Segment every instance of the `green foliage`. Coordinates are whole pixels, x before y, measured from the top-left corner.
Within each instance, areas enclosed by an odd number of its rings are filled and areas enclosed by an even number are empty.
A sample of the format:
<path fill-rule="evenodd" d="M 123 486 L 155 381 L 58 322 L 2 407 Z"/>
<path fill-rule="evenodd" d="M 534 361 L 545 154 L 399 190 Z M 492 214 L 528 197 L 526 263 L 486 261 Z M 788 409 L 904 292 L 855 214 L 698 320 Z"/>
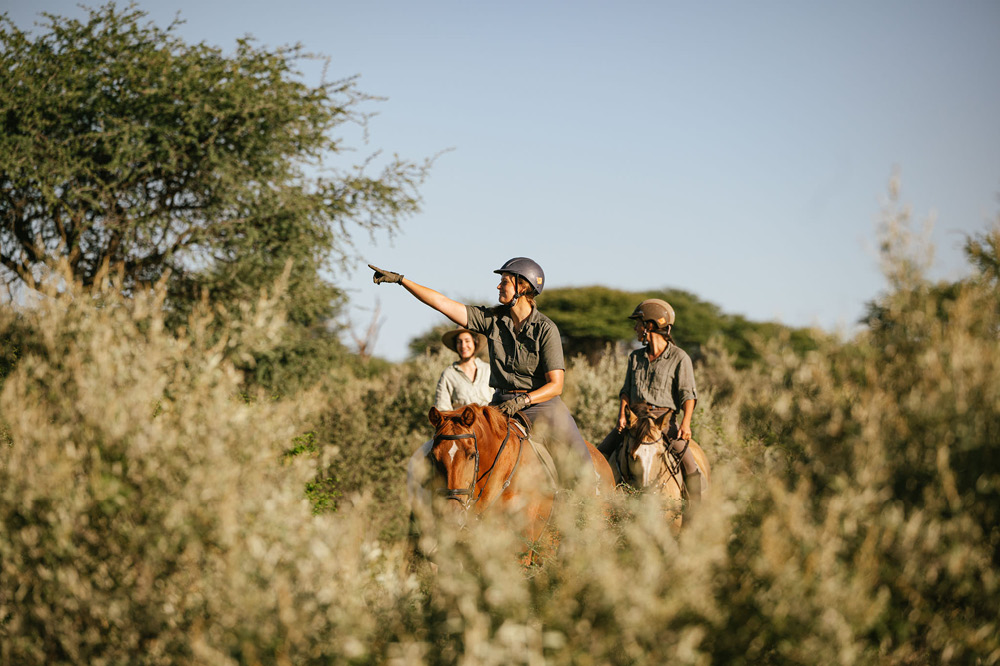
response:
<path fill-rule="evenodd" d="M 449 353 L 453 353 L 442 345 L 441 335 L 456 327 L 450 323 L 443 323 L 437 325 L 420 335 L 410 340 L 408 347 L 409 354 L 411 358 L 415 358 L 424 355 L 428 353 L 437 354 L 443 349 Z"/>
<path fill-rule="evenodd" d="M 80 21 L 48 15 L 47 31 L 34 38 L 0 16 L 0 205 L 0 272 L 10 286 L 35 287 L 58 260 L 64 262 L 76 282 L 91 287 L 110 271 L 127 291 L 162 280 L 168 285 L 169 325 L 181 325 L 202 298 L 225 305 L 254 299 L 292 264 L 283 304 L 290 327 L 276 359 L 262 359 L 255 380 L 270 387 L 285 383 L 279 365 L 312 381 L 342 355 L 335 332 L 326 326 L 342 304 L 343 294 L 322 275 L 324 269 L 351 256 L 351 231 L 395 230 L 400 219 L 418 210 L 416 189 L 427 168 L 395 159 L 371 175 L 371 163 L 335 169 L 329 159 L 348 150 L 339 134 L 347 123 L 365 123 L 364 103 L 374 99 L 358 90 L 354 78 L 306 85 L 298 69 L 309 56 L 298 45 L 269 49 L 241 39 L 231 55 L 205 43 L 188 44 L 176 36 L 176 22 L 164 29 L 144 21 L 145 14 L 133 5 L 121 11 L 111 2 Z"/>
<path fill-rule="evenodd" d="M 879 299 L 887 325 L 842 344 L 830 339 L 803 356 L 777 338 L 755 349 L 763 361 L 741 370 L 718 338 L 705 345 L 698 378 L 704 388 L 693 426 L 714 467 L 710 493 L 679 537 L 670 530 L 658 501 L 642 496 L 614 497 L 610 520 L 588 496 L 562 493 L 550 525 L 561 546 L 541 564 L 525 571 L 510 554 L 524 548 L 516 531 L 489 518 L 460 532 L 438 529 L 433 570 L 408 555 L 405 458 L 431 435 L 426 413 L 445 354 L 427 354 L 406 363 L 345 366 L 325 377 L 318 391 L 248 400 L 229 357 L 265 353 L 281 323 L 279 293 L 230 313 L 202 309 L 181 332 L 164 327 L 159 294 L 92 299 L 76 293 L 46 298 L 32 313 L 0 312 L 0 336 L 38 331 L 8 375 L 0 399 L 0 417 L 9 424 L 10 444 L 0 449 L 0 654 L 3 663 L 459 663 L 472 657 L 489 663 L 998 663 L 1000 656 L 995 600 L 1000 593 L 1000 515 L 1000 363 L 996 354 L 998 284 L 977 273 L 943 306 L 921 289 L 895 290 Z M 588 438 L 600 438 L 611 426 L 625 355 L 611 349 L 596 365 L 574 360 L 567 374 L 566 399 Z"/>
<path fill-rule="evenodd" d="M 334 602 L 303 599 L 315 580 L 336 578 L 337 563 L 289 555 L 292 551 L 322 553 L 322 538 L 332 528 L 312 520 L 301 490 L 316 468 L 302 463 L 279 465 L 280 453 L 302 428 L 313 401 L 304 395 L 294 402 L 240 400 L 240 378 L 209 333 L 212 313 L 199 311 L 179 335 L 166 330 L 161 313 L 162 294 L 139 293 L 129 301 L 105 293 L 98 301 L 76 292 L 46 296 L 34 311 L 18 316 L 0 309 L 0 334 L 7 335 L 27 321 L 39 333 L 3 386 L 0 411 L 10 427 L 11 445 L 0 450 L 0 656 L 2 663 L 137 663 L 216 662 L 234 658 L 274 660 L 288 631 L 315 622 Z M 225 326 L 227 345 L 248 352 L 267 341 L 272 324 L 280 323 L 274 297 L 251 306 Z M 280 606 L 286 620 L 273 624 Z M 349 599 L 335 601 L 349 613 Z"/>
<path fill-rule="evenodd" d="M 596 363 L 608 346 L 619 347 L 630 345 L 635 339 L 632 320 L 627 319 L 639 302 L 648 298 L 660 298 L 671 304 L 678 316 L 671 337 L 697 362 L 703 358 L 702 348 L 714 337 L 718 337 L 725 348 L 733 354 L 738 367 L 744 368 L 761 359 L 756 350 L 763 341 L 777 337 L 783 339 L 799 354 L 816 348 L 822 335 L 816 331 L 789 328 L 775 323 L 752 322 L 739 315 L 724 314 L 716 305 L 702 301 L 689 292 L 674 289 L 661 291 L 627 292 L 599 286 L 547 290 L 539 299 L 539 307 L 557 324 L 564 339 L 565 353 L 569 356 L 581 355 Z"/>
<path fill-rule="evenodd" d="M 316 480 L 326 482 L 327 488 L 346 498 L 366 493 L 383 506 L 384 511 L 374 528 L 390 536 L 398 536 L 406 532 L 409 509 L 405 487 L 407 458 L 434 433 L 428 421 L 428 411 L 433 402 L 433 392 L 440 373 L 451 361 L 442 354 L 426 354 L 405 363 L 387 367 L 366 377 L 347 371 L 328 377 L 321 390 L 329 402 L 317 421 L 315 444 L 319 451 L 320 473 Z"/>
<path fill-rule="evenodd" d="M 1000 279 L 1000 219 L 990 232 L 968 239 L 965 248 L 966 254 L 970 262 L 977 270 L 978 277 L 982 280 L 995 285 Z"/>

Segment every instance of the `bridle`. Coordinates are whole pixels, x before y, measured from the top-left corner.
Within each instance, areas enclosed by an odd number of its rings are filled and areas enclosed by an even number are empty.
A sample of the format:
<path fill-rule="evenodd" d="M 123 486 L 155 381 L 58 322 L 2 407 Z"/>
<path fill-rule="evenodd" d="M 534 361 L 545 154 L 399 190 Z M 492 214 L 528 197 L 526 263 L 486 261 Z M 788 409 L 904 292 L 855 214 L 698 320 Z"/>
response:
<path fill-rule="evenodd" d="M 479 501 L 484 493 L 497 463 L 510 438 L 511 430 L 510 421 L 508 417 L 506 434 L 488 470 L 479 476 L 480 456 L 477 437 L 474 432 L 449 435 L 435 435 L 431 449 L 432 451 L 440 441 L 448 441 L 464 439 L 472 439 L 474 450 L 473 457 L 474 471 L 471 482 L 467 488 L 451 488 L 441 489 L 437 491 L 447 499 L 461 502 L 464 509 L 468 510 Z M 515 462 L 497 497 L 509 486 L 518 466 L 523 448 L 523 442 L 521 442 Z M 477 498 L 475 494 L 475 488 L 483 478 L 487 478 Z"/>
<path fill-rule="evenodd" d="M 680 486 L 684 486 L 680 480 L 682 458 L 686 454 L 691 440 L 684 440 L 685 443 L 683 451 L 676 452 L 666 443 L 662 429 L 654 428 L 658 433 L 657 439 L 651 441 L 638 443 L 635 447 L 646 446 L 660 445 L 662 450 L 661 454 L 663 457 L 666 469 L 671 479 Z M 622 473 L 627 472 L 630 480 L 635 480 L 630 465 L 625 464 Z M 630 455 L 630 452 L 626 451 L 626 444 L 624 441 L 621 450 L 626 455 Z M 667 483 L 666 478 L 659 484 L 661 487 Z"/>

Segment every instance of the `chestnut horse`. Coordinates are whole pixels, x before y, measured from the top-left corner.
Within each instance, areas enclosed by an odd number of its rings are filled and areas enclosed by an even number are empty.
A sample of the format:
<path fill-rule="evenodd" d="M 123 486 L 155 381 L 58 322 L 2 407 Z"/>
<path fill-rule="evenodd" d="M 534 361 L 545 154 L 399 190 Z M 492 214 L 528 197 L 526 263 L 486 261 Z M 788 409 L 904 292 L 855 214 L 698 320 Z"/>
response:
<path fill-rule="evenodd" d="M 663 429 L 670 414 L 664 414 L 656 418 L 647 414 L 638 416 L 630 410 L 627 415 L 627 428 L 623 443 L 612 457 L 612 468 L 617 483 L 642 491 L 657 493 L 668 502 L 668 513 L 675 529 L 679 529 L 682 523 L 681 507 L 688 494 L 684 483 L 683 468 L 681 461 L 682 454 L 673 451 L 664 436 Z M 703 449 L 693 439 L 686 442 L 691 451 L 707 485 L 710 480 L 710 467 Z"/>
<path fill-rule="evenodd" d="M 551 461 L 541 449 L 526 436 L 516 420 L 508 418 L 495 408 L 478 405 L 467 405 L 459 409 L 442 412 L 432 406 L 427 417 L 435 429 L 435 437 L 411 458 L 409 484 L 411 499 L 427 498 L 426 482 L 414 477 L 414 469 L 424 457 L 430 464 L 429 474 L 439 496 L 444 498 L 462 518 L 472 515 L 481 518 L 486 513 L 504 513 L 524 521 L 524 537 L 529 547 L 523 561 L 530 564 L 537 554 L 538 544 L 545 534 L 559 485 Z M 605 457 L 587 442 L 595 472 L 593 487 L 597 494 L 610 498 L 615 488 L 613 473 Z"/>

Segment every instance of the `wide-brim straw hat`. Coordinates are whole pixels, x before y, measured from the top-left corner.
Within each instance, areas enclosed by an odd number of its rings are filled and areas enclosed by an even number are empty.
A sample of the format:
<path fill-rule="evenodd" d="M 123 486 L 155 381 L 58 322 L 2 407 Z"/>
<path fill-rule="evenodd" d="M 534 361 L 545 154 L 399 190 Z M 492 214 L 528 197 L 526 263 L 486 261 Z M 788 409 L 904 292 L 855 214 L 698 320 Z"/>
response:
<path fill-rule="evenodd" d="M 443 344 L 448 348 L 457 353 L 457 337 L 462 333 L 468 333 L 473 337 L 475 344 L 475 353 L 478 353 L 486 343 L 486 337 L 480 333 L 464 328 L 458 328 L 450 330 L 443 334 L 441 339 Z"/>

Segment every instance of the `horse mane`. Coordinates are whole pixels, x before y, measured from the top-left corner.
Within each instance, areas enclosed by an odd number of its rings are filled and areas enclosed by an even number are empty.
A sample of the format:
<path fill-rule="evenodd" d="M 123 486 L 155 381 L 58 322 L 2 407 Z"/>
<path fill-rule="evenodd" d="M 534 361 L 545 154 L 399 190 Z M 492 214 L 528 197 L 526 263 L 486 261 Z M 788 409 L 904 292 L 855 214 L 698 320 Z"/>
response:
<path fill-rule="evenodd" d="M 458 428 L 463 429 L 467 427 L 482 441 L 493 440 L 500 442 L 508 436 L 508 428 L 507 417 L 496 408 L 477 404 L 469 404 L 454 410 L 450 411 L 438 427 L 438 432 L 449 424 L 451 428 Z M 474 417 L 471 426 L 465 426 L 462 421 L 463 415 L 468 410 L 472 410 Z"/>
<path fill-rule="evenodd" d="M 476 422 L 473 426 L 479 425 L 491 431 L 496 435 L 506 432 L 507 426 L 506 417 L 498 410 L 489 406 L 477 405 L 470 405 L 481 415 L 481 419 L 477 418 Z"/>
<path fill-rule="evenodd" d="M 656 439 L 650 435 L 653 435 L 658 428 L 656 427 L 655 420 L 651 417 L 647 415 L 639 418 L 639 419 L 636 423 L 634 432 L 636 439 L 640 442 L 650 439 Z"/>

